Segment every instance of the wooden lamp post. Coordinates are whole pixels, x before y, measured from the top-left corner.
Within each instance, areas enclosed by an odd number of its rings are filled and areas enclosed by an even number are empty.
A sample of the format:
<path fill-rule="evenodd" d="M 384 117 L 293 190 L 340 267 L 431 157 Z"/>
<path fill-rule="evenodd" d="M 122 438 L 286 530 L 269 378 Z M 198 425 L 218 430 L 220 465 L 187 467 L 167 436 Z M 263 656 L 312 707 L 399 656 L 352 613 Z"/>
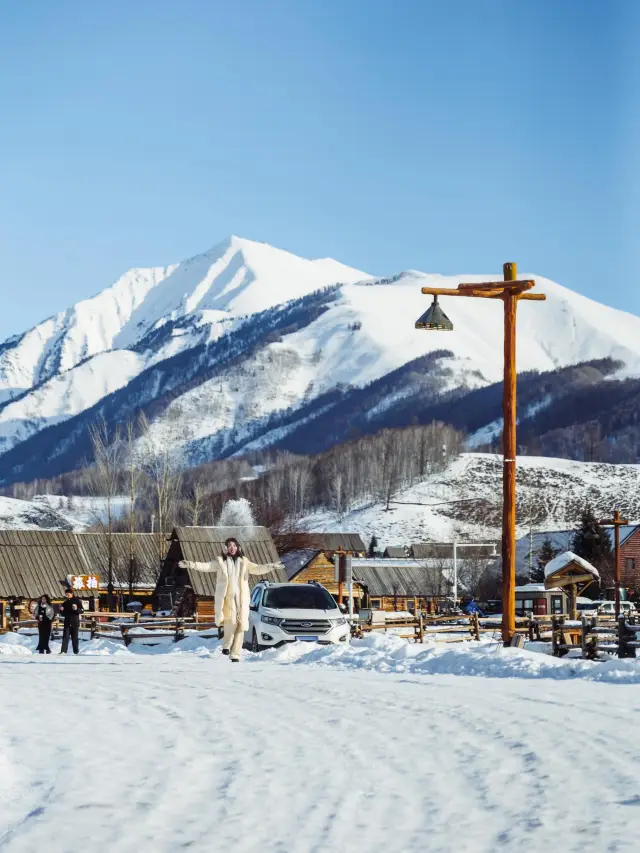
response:
<path fill-rule="evenodd" d="M 618 618 L 620 614 L 620 594 L 621 576 L 620 553 L 620 528 L 628 524 L 628 520 L 622 518 L 619 511 L 615 510 L 612 519 L 600 521 L 600 524 L 612 525 L 614 529 L 615 588 L 615 617 Z"/>
<path fill-rule="evenodd" d="M 452 330 L 454 326 L 438 304 L 438 296 L 459 296 L 503 300 L 504 315 L 503 452 L 503 514 L 502 537 L 502 569 L 503 573 L 502 596 L 503 612 L 502 637 L 505 644 L 509 644 L 515 632 L 515 552 L 516 530 L 516 312 L 519 300 L 542 301 L 547 297 L 543 294 L 528 292 L 536 285 L 534 280 L 517 280 L 516 263 L 504 263 L 503 268 L 504 280 L 484 283 L 461 283 L 456 290 L 443 288 L 422 288 L 422 293 L 433 296 L 434 300 L 427 312 L 416 322 L 416 328 L 431 330 Z"/>

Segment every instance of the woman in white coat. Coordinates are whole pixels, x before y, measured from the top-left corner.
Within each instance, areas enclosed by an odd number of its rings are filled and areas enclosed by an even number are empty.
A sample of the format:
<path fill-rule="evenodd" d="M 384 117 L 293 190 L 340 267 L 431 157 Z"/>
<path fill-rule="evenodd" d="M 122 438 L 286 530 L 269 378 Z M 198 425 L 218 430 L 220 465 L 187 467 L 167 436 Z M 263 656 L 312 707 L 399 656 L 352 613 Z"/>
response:
<path fill-rule="evenodd" d="M 179 561 L 179 567 L 204 572 L 217 573 L 215 592 L 215 616 L 217 625 L 222 624 L 224 633 L 223 654 L 230 656 L 231 661 L 239 662 L 245 634 L 249 626 L 249 604 L 250 598 L 249 575 L 264 575 L 277 568 L 282 568 L 282 563 L 260 565 L 253 563 L 246 558 L 236 538 L 230 538 L 225 541 L 226 554 L 209 563 L 186 561 Z"/>

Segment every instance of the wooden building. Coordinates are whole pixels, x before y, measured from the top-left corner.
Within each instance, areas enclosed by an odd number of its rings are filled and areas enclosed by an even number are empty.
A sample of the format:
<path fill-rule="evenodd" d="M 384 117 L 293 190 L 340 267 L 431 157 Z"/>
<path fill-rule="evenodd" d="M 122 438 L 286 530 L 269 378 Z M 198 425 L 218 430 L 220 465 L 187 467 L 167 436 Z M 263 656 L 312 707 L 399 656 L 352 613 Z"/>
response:
<path fill-rule="evenodd" d="M 179 561 L 212 562 L 224 553 L 224 541 L 232 536 L 237 539 L 248 559 L 257 564 L 277 563 L 280 559 L 270 534 L 266 527 L 177 527 L 172 532 L 166 557 L 156 585 L 156 598 L 158 609 L 171 611 L 186 616 L 196 615 L 199 621 L 215 621 L 215 597 L 216 573 L 206 573 L 179 568 Z M 287 582 L 287 575 L 283 569 L 266 573 L 262 576 L 250 576 L 249 580 L 251 588 L 262 578 L 278 583 Z"/>
<path fill-rule="evenodd" d="M 63 598 L 68 575 L 86 576 L 91 573 L 76 533 L 62 531 L 20 530 L 0 531 L 0 600 L 3 609 L 8 604 L 14 618 L 25 618 L 31 601 L 44 594 L 49 595 L 53 602 L 60 602 Z M 81 598 L 92 600 L 96 596 L 87 590 L 78 593 Z"/>
<path fill-rule="evenodd" d="M 440 569 L 428 567 L 417 561 L 409 559 L 371 558 L 352 558 L 352 565 L 354 584 L 353 594 L 356 608 L 365 607 L 390 611 L 399 610 L 413 612 L 432 609 L 450 592 L 450 585 Z M 321 583 L 337 601 L 340 587 L 335 580 L 334 562 L 326 552 L 312 549 L 305 549 L 286 554 L 281 557 L 290 581 L 297 583 L 307 583 L 314 581 Z M 343 585 L 343 603 L 347 602 L 347 589 Z"/>
<path fill-rule="evenodd" d="M 109 563 L 111 559 L 114 594 L 117 598 L 117 605 L 120 610 L 131 597 L 143 604 L 151 604 L 160 570 L 161 562 L 159 546 L 166 552 L 166 542 L 160 542 L 157 535 L 149 533 L 112 533 L 111 536 L 103 532 L 76 533 L 90 572 L 100 575 L 100 603 L 103 608 L 107 606 L 108 593 Z"/>
<path fill-rule="evenodd" d="M 96 577 L 99 583 L 97 588 L 76 589 L 76 594 L 87 601 L 88 609 L 106 608 L 108 596 L 107 588 L 110 557 L 116 604 L 123 605 L 129 599 L 129 583 L 131 578 L 135 598 L 143 602 L 152 598 L 158 573 L 157 538 L 149 534 L 135 533 L 132 538 L 129 534 L 83 533 L 48 530 L 0 531 L 0 600 L 11 604 L 13 612 L 26 611 L 30 602 L 43 594 L 48 594 L 55 603 L 63 600 L 65 587 L 71 577 Z M 129 568 L 131 563 L 130 554 L 133 558 L 133 572 Z"/>
<path fill-rule="evenodd" d="M 329 559 L 332 559 L 334 554 L 340 550 L 343 552 L 355 557 L 365 557 L 367 548 L 360 535 L 356 533 L 317 533 L 313 532 L 303 534 L 305 543 L 305 548 L 313 549 L 324 552 Z"/>
<path fill-rule="evenodd" d="M 409 556 L 408 551 L 409 550 L 402 546 L 387 546 L 384 551 L 382 556 L 386 559 L 405 559 Z"/>
<path fill-rule="evenodd" d="M 413 559 L 403 559 L 353 559 L 352 563 L 354 582 L 354 586 L 361 592 L 360 599 L 361 605 L 375 610 L 419 612 L 423 611 L 434 612 L 442 602 L 446 600 L 451 591 L 451 583 L 441 568 L 428 566 L 421 562 Z"/>
<path fill-rule="evenodd" d="M 555 615 L 566 615 L 569 611 L 569 599 L 563 589 L 555 587 L 547 590 L 544 583 L 531 583 L 515 587 L 515 607 L 516 615 L 524 617 L 530 615 L 538 616 Z"/>

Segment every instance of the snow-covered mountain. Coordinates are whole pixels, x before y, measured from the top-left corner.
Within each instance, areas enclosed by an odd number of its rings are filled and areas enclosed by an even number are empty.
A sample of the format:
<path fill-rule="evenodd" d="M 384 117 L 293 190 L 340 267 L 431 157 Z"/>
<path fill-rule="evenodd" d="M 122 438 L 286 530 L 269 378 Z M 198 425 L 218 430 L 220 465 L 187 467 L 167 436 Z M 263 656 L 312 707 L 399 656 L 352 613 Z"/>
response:
<path fill-rule="evenodd" d="M 456 326 L 452 333 L 426 333 L 414 330 L 414 322 L 430 303 L 420 291 L 425 284 L 453 288 L 461 281 L 481 281 L 488 276 L 439 276 L 410 271 L 380 280 L 330 259 L 307 260 L 262 243 L 232 237 L 202 255 L 171 266 L 131 270 L 105 290 L 0 345 L 0 450 L 3 454 L 4 481 L 54 474 L 79 464 L 88 453 L 87 426 L 99 416 L 122 422 L 142 408 L 149 412 L 156 433 L 180 444 L 191 462 L 295 439 L 303 450 L 315 425 L 322 419 L 322 433 L 329 441 L 332 419 L 357 401 L 361 415 L 372 424 L 399 406 L 461 389 L 481 388 L 501 379 L 502 367 L 502 313 L 494 303 L 482 300 L 441 300 Z M 612 358 L 622 363 L 617 376 L 640 376 L 640 318 L 596 303 L 545 278 L 533 275 L 546 303 L 522 303 L 519 309 L 518 370 L 549 370 L 593 359 Z M 336 429 L 336 441 L 345 435 Z"/>

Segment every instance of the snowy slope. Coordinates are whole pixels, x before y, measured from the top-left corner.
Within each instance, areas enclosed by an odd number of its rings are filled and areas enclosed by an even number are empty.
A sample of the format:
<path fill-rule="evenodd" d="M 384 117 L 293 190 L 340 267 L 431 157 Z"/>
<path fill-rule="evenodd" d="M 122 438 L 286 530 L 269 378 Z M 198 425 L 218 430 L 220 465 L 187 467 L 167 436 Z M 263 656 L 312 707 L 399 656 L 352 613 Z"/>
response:
<path fill-rule="evenodd" d="M 439 392 L 462 387 L 471 389 L 498 381 L 502 378 L 502 311 L 487 300 L 452 299 L 447 306 L 456 326 L 452 333 L 423 333 L 411 327 L 428 302 L 420 293 L 423 286 L 452 286 L 463 280 L 482 280 L 481 276 L 439 277 L 411 271 L 391 281 L 365 281 L 344 285 L 326 312 L 305 327 L 270 344 L 247 361 L 221 372 L 216 378 L 176 398 L 173 409 L 182 412 L 191 425 L 184 443 L 214 435 L 217 452 L 233 444 L 236 452 L 265 445 L 282 437 L 282 431 L 262 437 L 265 419 L 276 412 L 297 407 L 337 387 L 361 387 L 424 355 L 445 348 L 453 354 L 442 361 L 442 369 L 450 373 Z M 587 359 L 614 357 L 626 365 L 618 375 L 640 375 L 640 318 L 599 305 L 548 280 L 537 277 L 539 289 L 548 295 L 546 304 L 523 303 L 519 308 L 518 370 L 551 370 Z M 209 456 L 212 444 L 197 448 L 192 462 Z M 398 398 L 394 394 L 377 405 L 390 409 Z M 499 422 L 487 434 L 501 431 Z"/>
<path fill-rule="evenodd" d="M 66 515 L 63 508 L 53 505 L 47 500 L 37 498 L 32 501 L 22 500 L 0 496 L 0 530 L 50 529 L 61 530 L 82 529 L 85 525 L 79 522 L 77 523 Z"/>
<path fill-rule="evenodd" d="M 397 492 L 391 509 L 387 512 L 383 503 L 374 503 L 352 510 L 342 517 L 330 512 L 315 513 L 299 521 L 301 529 L 320 531 L 351 531 L 360 533 L 367 543 L 375 533 L 381 547 L 424 541 L 497 541 L 501 535 L 502 458 L 491 454 L 463 454 L 444 471 L 434 474 L 423 482 Z M 518 537 L 538 531 L 571 529 L 579 519 L 581 511 L 588 502 L 603 517 L 610 514 L 612 505 L 618 506 L 630 523 L 640 523 L 640 465 L 614 465 L 578 462 L 553 458 L 519 456 L 517 462 Z"/>
<path fill-rule="evenodd" d="M 427 333 L 414 330 L 414 322 L 430 302 L 419 290 L 427 284 L 453 288 L 461 281 L 478 281 L 495 276 L 439 276 L 410 271 L 379 280 L 330 259 L 307 260 L 262 243 L 231 237 L 203 254 L 171 266 L 131 270 L 105 290 L 0 346 L 0 449 L 5 452 L 47 427 L 70 419 L 77 434 L 86 433 L 87 426 L 100 412 L 92 408 L 111 395 L 118 418 L 127 418 L 136 408 L 136 394 L 145 406 L 157 396 L 170 394 L 172 423 L 179 412 L 189 424 L 182 436 L 192 461 L 267 444 L 296 426 L 269 422 L 284 412 L 299 412 L 304 423 L 317 416 L 304 409 L 317 398 L 338 388 L 361 388 L 430 353 L 447 349 L 433 394 L 459 388 L 472 389 L 498 381 L 502 373 L 502 312 L 489 300 L 443 299 L 442 304 L 456 325 L 452 333 Z M 640 376 L 640 318 L 599 304 L 535 274 L 538 291 L 547 293 L 547 303 L 522 303 L 519 308 L 518 369 L 543 371 L 598 358 L 615 358 L 624 364 L 617 376 Z M 287 326 L 285 307 L 321 289 L 339 284 L 321 308 Z M 235 346 L 225 365 L 221 350 L 210 347 L 242 332 L 245 323 L 255 337 L 245 353 Z M 407 385 L 376 401 L 376 412 L 388 410 L 416 390 Z M 166 403 L 153 410 L 161 433 Z M 154 366 L 144 387 L 134 383 Z M 269 324 L 279 312 L 283 316 L 269 335 Z M 256 334 L 256 323 L 266 326 L 262 341 Z M 215 356 L 215 369 L 207 369 L 207 359 Z M 48 446 L 47 457 L 58 451 Z M 77 421 L 86 411 L 88 421 Z M 29 457 L 39 455 L 35 445 Z M 56 441 L 66 442 L 62 431 Z M 487 434 L 500 429 L 498 422 Z"/>

